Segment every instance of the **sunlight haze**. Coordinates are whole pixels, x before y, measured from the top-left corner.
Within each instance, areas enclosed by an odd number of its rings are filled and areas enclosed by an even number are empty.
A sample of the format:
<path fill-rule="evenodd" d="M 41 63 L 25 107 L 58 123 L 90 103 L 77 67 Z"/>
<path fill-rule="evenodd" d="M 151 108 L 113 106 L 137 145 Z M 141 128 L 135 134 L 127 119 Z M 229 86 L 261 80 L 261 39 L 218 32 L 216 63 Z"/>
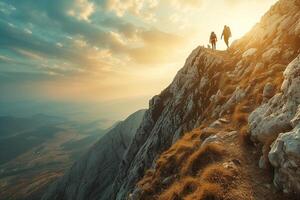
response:
<path fill-rule="evenodd" d="M 220 38 L 224 24 L 231 26 L 233 40 L 238 39 L 250 29 L 270 7 L 277 0 L 255 0 L 251 1 L 243 0 L 166 0 L 162 1 L 152 0 L 129 0 L 125 1 L 117 0 L 33 1 L 5 0 L 0 2 L 0 28 L 1 32 L 0 67 L 0 90 L 6 94 L 1 96 L 0 101 L 6 102 L 13 101 L 45 101 L 78 103 L 87 102 L 99 103 L 104 102 L 125 100 L 130 110 L 124 111 L 124 116 L 131 113 L 142 106 L 147 107 L 149 98 L 157 94 L 170 84 L 176 73 L 183 65 L 186 58 L 193 49 L 199 45 L 207 45 L 211 31 L 215 31 L 219 40 L 217 44 L 218 49 L 225 50 L 225 44 Z"/>

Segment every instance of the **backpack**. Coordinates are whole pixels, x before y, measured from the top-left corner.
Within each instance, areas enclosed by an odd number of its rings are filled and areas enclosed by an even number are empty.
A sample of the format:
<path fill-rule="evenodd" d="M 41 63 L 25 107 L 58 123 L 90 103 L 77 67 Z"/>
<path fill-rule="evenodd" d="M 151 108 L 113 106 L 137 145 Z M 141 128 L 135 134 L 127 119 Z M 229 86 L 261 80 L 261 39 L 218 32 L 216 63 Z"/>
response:
<path fill-rule="evenodd" d="M 226 30 L 226 34 L 229 36 L 227 37 L 231 37 L 232 36 L 231 31 L 229 26 L 227 26 L 225 32 Z"/>

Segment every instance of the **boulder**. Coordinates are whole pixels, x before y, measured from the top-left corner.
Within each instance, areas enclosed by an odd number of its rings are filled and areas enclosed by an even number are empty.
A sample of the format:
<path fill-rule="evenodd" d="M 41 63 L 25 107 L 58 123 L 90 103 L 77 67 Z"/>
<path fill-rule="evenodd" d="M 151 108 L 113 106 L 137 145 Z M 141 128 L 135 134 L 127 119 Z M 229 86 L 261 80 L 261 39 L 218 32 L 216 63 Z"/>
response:
<path fill-rule="evenodd" d="M 271 164 L 275 169 L 275 173 L 273 182 L 275 186 L 287 193 L 295 193 L 300 194 L 300 105 L 300 55 L 290 63 L 284 72 L 284 81 L 281 88 L 282 89 L 281 93 L 277 94 L 268 101 L 256 109 L 249 117 L 249 121 L 251 137 L 254 140 L 262 143 L 266 143 L 271 139 L 275 140 L 271 146 L 271 149 L 268 155 L 268 158 Z M 264 160 L 260 159 L 260 167 L 264 167 Z"/>
<path fill-rule="evenodd" d="M 281 87 L 282 92 L 277 94 L 271 98 L 268 102 L 264 103 L 252 112 L 249 117 L 249 123 L 251 135 L 252 140 L 264 143 L 273 138 L 275 139 L 279 133 L 290 131 L 292 128 L 291 120 L 292 120 L 297 110 L 300 100 L 300 92 L 299 87 L 300 83 L 299 70 L 300 72 L 299 61 L 299 56 L 291 63 L 290 63 L 284 72 L 284 81 Z"/>
<path fill-rule="evenodd" d="M 257 52 L 257 49 L 255 48 L 251 48 L 249 49 L 243 53 L 242 57 L 244 58 L 251 57 Z"/>
<path fill-rule="evenodd" d="M 267 99 L 271 99 L 269 98 L 273 97 L 275 90 L 274 84 L 273 86 L 271 83 L 267 83 L 264 88 L 263 93 L 263 97 Z"/>
<path fill-rule="evenodd" d="M 267 62 L 272 62 L 272 61 L 274 58 L 275 57 L 279 54 L 280 54 L 281 50 L 280 48 L 271 48 L 265 52 L 262 56 L 263 60 L 265 60 Z"/>
<path fill-rule="evenodd" d="M 300 126 L 296 128 L 289 132 L 280 134 L 272 146 L 271 150 L 268 155 L 271 164 L 275 167 L 275 171 L 274 184 L 279 188 L 289 193 L 295 193 L 300 194 L 300 153 Z"/>

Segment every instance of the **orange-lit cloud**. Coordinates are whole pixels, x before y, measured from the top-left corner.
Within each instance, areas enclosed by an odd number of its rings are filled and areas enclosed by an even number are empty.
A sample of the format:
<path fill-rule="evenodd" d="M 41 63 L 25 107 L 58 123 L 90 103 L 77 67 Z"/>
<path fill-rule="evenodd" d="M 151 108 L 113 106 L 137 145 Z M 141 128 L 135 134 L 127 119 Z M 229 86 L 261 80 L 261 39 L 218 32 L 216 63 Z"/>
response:
<path fill-rule="evenodd" d="M 218 1 L 204 0 L 168 0 L 164 1 L 152 0 L 111 0 L 103 1 L 81 0 L 54 0 L 45 2 L 32 0 L 23 1 L 11 0 L 0 1 L 1 13 L 8 21 L 0 21 L 0 30 L 2 37 L 0 41 L 1 48 L 0 53 L 1 67 L 0 71 L 1 87 L 11 88 L 16 91 L 12 98 L 20 97 L 52 99 L 73 101 L 95 101 L 124 98 L 129 98 L 135 96 L 153 96 L 169 84 L 193 48 L 199 45 L 207 45 L 210 32 L 215 31 L 220 37 L 224 24 L 230 25 L 233 33 L 233 39 L 237 39 L 245 33 L 258 21 L 261 16 L 276 0 L 255 0 L 251 1 L 241 0 L 222 0 Z M 217 44 L 219 49 L 224 49 L 225 45 L 221 41 Z M 23 92 L 18 93 L 18 89 Z"/>

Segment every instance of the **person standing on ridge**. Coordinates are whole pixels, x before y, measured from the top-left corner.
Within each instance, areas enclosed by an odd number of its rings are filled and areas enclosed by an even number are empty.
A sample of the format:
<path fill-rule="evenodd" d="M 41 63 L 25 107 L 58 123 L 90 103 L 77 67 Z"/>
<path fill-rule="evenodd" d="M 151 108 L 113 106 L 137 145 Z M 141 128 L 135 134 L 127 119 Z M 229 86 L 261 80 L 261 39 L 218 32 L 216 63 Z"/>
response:
<path fill-rule="evenodd" d="M 215 50 L 216 50 L 217 35 L 216 37 L 216 35 L 213 31 L 210 36 L 210 42 L 212 45 L 212 49 Z"/>
<path fill-rule="evenodd" d="M 231 31 L 229 26 L 225 25 L 224 28 L 221 38 L 222 39 L 224 35 L 224 40 L 227 46 L 228 49 L 229 47 L 229 38 L 232 36 Z"/>

